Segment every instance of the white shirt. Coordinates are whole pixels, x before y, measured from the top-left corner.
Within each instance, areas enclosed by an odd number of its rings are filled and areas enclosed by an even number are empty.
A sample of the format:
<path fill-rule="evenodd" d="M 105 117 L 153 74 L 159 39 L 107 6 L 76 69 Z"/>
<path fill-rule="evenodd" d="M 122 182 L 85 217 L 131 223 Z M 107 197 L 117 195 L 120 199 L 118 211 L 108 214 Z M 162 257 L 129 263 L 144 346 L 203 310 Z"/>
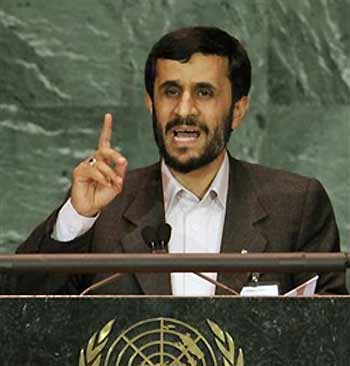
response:
<path fill-rule="evenodd" d="M 215 178 L 203 198 L 199 199 L 191 192 L 181 185 L 171 173 L 163 161 L 161 167 L 166 222 L 172 226 L 172 233 L 168 247 L 169 253 L 219 253 L 220 251 L 226 208 L 229 176 L 229 162 L 227 152 Z M 67 242 L 83 234 L 91 228 L 97 218 L 87 218 L 78 214 L 73 207 L 69 198 L 59 212 L 52 237 L 58 241 Z M 171 273 L 171 283 L 173 296 L 211 296 L 215 294 L 215 285 L 191 273 Z M 206 274 L 216 281 L 217 273 Z"/>
<path fill-rule="evenodd" d="M 202 199 L 197 198 L 194 194 L 182 186 L 171 173 L 167 166 L 163 162 L 161 166 L 164 197 L 164 203 L 166 222 L 172 226 L 172 233 L 168 248 L 170 253 L 219 253 L 220 251 L 224 220 L 225 216 L 229 174 L 229 164 L 227 155 L 226 153 L 223 162 L 215 178 L 206 193 Z M 209 282 L 192 273 L 171 273 L 172 294 L 179 296 L 211 296 L 215 294 L 215 286 Z M 216 281 L 217 273 L 207 273 L 207 275 Z"/>

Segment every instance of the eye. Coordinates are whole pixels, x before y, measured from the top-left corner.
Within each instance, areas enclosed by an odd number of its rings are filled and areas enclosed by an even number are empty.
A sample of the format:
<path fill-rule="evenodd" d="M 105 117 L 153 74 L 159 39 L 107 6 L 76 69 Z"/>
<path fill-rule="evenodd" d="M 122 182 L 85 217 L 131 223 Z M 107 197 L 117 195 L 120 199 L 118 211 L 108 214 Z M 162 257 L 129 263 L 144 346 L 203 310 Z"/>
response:
<path fill-rule="evenodd" d="M 202 87 L 197 90 L 197 95 L 201 97 L 208 98 L 212 97 L 213 95 L 214 94 L 212 89 L 206 87 Z"/>
<path fill-rule="evenodd" d="M 164 91 L 165 95 L 169 96 L 170 97 L 174 97 L 179 95 L 179 91 L 177 87 L 173 86 L 169 86 L 171 87 L 167 87 Z"/>

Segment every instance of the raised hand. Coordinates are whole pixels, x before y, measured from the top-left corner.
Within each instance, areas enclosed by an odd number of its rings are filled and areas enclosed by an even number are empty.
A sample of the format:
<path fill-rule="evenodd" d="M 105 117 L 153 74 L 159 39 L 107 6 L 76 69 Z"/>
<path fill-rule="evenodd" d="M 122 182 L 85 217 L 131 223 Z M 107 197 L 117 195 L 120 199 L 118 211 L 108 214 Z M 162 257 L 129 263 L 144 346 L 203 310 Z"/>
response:
<path fill-rule="evenodd" d="M 71 193 L 71 201 L 74 208 L 80 215 L 88 217 L 93 217 L 107 205 L 121 192 L 127 167 L 127 160 L 118 152 L 111 148 L 112 128 L 112 114 L 105 114 L 104 119 L 103 126 L 100 134 L 98 148 L 94 156 L 80 163 L 73 171 L 73 179 Z"/>

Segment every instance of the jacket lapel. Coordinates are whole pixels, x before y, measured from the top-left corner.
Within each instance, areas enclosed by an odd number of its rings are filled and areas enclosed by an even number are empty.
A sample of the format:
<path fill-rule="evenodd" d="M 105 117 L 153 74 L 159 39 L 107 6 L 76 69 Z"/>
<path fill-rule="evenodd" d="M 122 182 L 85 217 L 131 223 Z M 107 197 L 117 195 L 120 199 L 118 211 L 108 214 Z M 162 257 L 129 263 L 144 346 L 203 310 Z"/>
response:
<path fill-rule="evenodd" d="M 126 253 L 149 253 L 151 252 L 144 241 L 141 233 L 144 227 L 149 226 L 157 227 L 160 223 L 165 221 L 161 176 L 159 163 L 153 170 L 150 177 L 146 179 L 146 183 L 141 185 L 133 200 L 125 212 L 123 218 L 135 226 L 135 229 L 122 238 L 121 242 Z M 151 294 L 156 295 L 167 295 L 171 294 L 170 277 L 170 273 L 134 273 L 145 295 Z"/>
<path fill-rule="evenodd" d="M 242 253 L 242 251 L 251 252 L 264 252 L 267 242 L 260 230 L 259 224 L 267 215 L 259 200 L 254 181 L 246 168 L 242 163 L 230 157 L 230 166 L 229 187 L 221 248 L 221 253 Z M 248 282 L 250 273 L 220 273 L 217 280 L 223 283 L 238 291 Z M 218 287 L 216 293 L 222 295 L 228 294 Z"/>

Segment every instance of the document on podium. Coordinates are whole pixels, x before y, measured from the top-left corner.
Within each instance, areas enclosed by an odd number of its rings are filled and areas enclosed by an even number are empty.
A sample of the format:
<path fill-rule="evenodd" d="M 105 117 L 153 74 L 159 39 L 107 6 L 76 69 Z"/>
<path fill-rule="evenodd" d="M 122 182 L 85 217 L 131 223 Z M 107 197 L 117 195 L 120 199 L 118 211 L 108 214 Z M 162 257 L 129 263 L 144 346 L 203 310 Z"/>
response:
<path fill-rule="evenodd" d="M 278 283 L 261 283 L 257 282 L 246 286 L 241 289 L 240 295 L 244 297 L 254 297 L 279 296 Z M 316 287 L 319 276 L 317 275 L 310 279 L 295 288 L 283 295 L 280 296 L 285 297 L 314 296 Z"/>
<path fill-rule="evenodd" d="M 319 276 L 317 275 L 307 281 L 298 286 L 290 291 L 283 295 L 285 297 L 289 297 L 308 296 L 314 296 L 316 287 Z"/>

